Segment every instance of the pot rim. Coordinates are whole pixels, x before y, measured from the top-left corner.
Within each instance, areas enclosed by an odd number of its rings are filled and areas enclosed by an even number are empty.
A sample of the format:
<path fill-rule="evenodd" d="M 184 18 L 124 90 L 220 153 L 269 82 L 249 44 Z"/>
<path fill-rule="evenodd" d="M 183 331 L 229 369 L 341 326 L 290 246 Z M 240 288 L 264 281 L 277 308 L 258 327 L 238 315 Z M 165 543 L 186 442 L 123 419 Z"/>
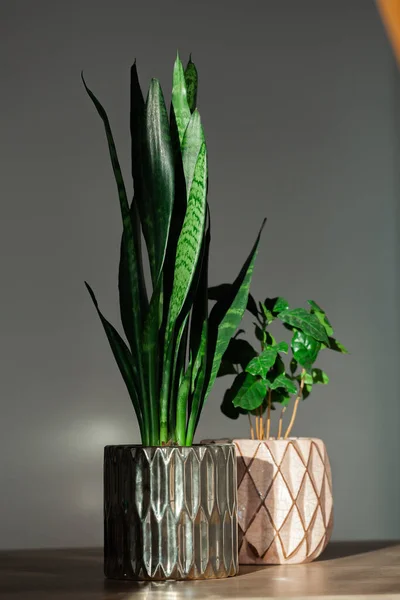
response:
<path fill-rule="evenodd" d="M 324 443 L 322 439 L 315 437 L 297 437 L 281 438 L 279 439 L 271 437 L 268 439 L 264 439 L 238 438 L 233 438 L 233 443 L 240 442 L 252 442 L 256 443 L 265 442 L 272 442 L 286 443 L 296 441 L 315 441 Z"/>
<path fill-rule="evenodd" d="M 191 446 L 169 445 L 160 445 L 154 446 L 139 444 L 109 444 L 104 446 L 104 449 L 113 448 L 122 448 L 129 449 L 133 448 L 154 449 L 177 449 L 181 450 L 186 449 L 188 450 L 192 448 L 205 447 L 226 446 L 230 446 L 235 445 L 233 441 L 227 441 L 223 442 L 207 443 L 192 444 Z"/>

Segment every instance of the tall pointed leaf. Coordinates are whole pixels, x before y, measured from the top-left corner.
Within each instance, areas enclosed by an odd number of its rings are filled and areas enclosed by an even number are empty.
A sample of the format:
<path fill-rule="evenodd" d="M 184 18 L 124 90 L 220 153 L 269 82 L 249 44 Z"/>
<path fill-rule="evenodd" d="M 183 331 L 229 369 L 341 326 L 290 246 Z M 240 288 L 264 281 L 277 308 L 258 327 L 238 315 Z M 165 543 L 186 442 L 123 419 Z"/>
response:
<path fill-rule="evenodd" d="M 146 202 L 151 203 L 152 209 L 149 214 L 153 220 L 154 246 L 154 263 L 150 262 L 153 283 L 155 287 L 163 266 L 167 245 L 174 200 L 174 163 L 167 112 L 160 84 L 156 79 L 152 79 L 150 86 L 145 108 L 144 161 L 144 181 Z M 148 229 L 152 225 L 148 223 Z"/>
<path fill-rule="evenodd" d="M 140 86 L 135 62 L 131 68 L 130 81 L 130 123 L 131 145 L 131 168 L 134 187 L 134 197 L 131 206 L 131 213 L 132 227 L 137 256 L 138 256 L 140 292 L 142 305 L 142 314 L 145 315 L 148 307 L 148 302 L 144 276 L 141 245 L 141 231 L 140 222 L 141 220 L 146 244 L 151 245 L 148 250 L 150 261 L 154 263 L 154 234 L 153 227 L 154 219 L 151 210 L 151 204 L 146 198 L 143 183 L 143 158 L 142 153 L 145 111 L 145 104 Z M 121 255 L 120 274 L 119 278 L 122 289 L 126 287 L 123 280 L 124 270 L 123 258 Z M 124 299 L 120 297 L 121 313 L 122 318 L 126 317 L 124 309 Z"/>
<path fill-rule="evenodd" d="M 140 213 L 148 208 L 144 201 L 143 194 L 142 149 L 144 131 L 145 109 L 145 104 L 137 73 L 136 61 L 131 67 L 130 80 L 130 123 L 131 145 L 131 166 L 135 197 L 138 204 Z"/>
<path fill-rule="evenodd" d="M 186 441 L 189 446 L 193 441 L 201 411 L 216 379 L 222 359 L 230 341 L 239 325 L 247 305 L 250 285 L 259 242 L 262 230 L 265 224 L 264 220 L 254 245 L 236 280 L 220 301 L 215 304 L 208 319 L 204 324 L 199 351 L 201 356 L 206 356 L 206 364 L 201 367 L 197 376 L 191 411 L 189 419 L 187 437 Z"/>
<path fill-rule="evenodd" d="M 198 155 L 193 182 L 188 201 L 188 205 L 181 233 L 178 241 L 175 265 L 174 279 L 169 311 L 167 327 L 167 338 L 169 339 L 176 320 L 181 311 L 189 291 L 196 268 L 203 240 L 206 211 L 207 160 L 205 143 L 203 144 Z"/>
<path fill-rule="evenodd" d="M 193 395 L 190 410 L 186 440 L 186 445 L 190 446 L 193 442 L 194 436 L 203 404 L 204 392 L 204 388 L 206 384 L 207 366 L 207 352 L 208 330 L 208 319 L 205 319 L 203 325 L 197 357 L 197 374 L 192 373 Z"/>
<path fill-rule="evenodd" d="M 175 348 L 171 374 L 172 375 L 171 379 L 169 403 L 168 409 L 169 413 L 169 434 L 174 436 L 173 442 L 175 439 L 176 417 L 178 390 L 183 376 L 185 372 L 186 364 L 188 324 L 189 313 L 187 313 L 181 324 L 178 331 L 175 342 Z"/>
<path fill-rule="evenodd" d="M 201 268 L 198 279 L 198 287 L 193 306 L 191 318 L 190 337 L 190 351 L 193 358 L 192 389 L 194 386 L 198 372 L 203 362 L 205 368 L 206 358 L 204 345 L 206 339 L 208 315 L 208 299 L 207 295 L 210 240 L 211 237 L 209 213 L 208 216 L 208 224 L 203 244 L 203 254 L 201 262 Z"/>
<path fill-rule="evenodd" d="M 136 345 L 135 340 L 136 331 L 134 311 L 132 309 L 135 302 L 130 284 L 130 276 L 128 266 L 128 252 L 124 240 L 124 233 L 122 236 L 120 250 L 120 258 L 118 276 L 119 302 L 120 306 L 121 319 L 126 337 L 130 345 L 132 352 L 135 352 Z M 137 257 L 138 273 L 138 287 L 140 302 L 140 315 L 146 315 L 148 307 L 148 302 L 143 269 L 140 234 L 140 227 L 135 200 L 131 205 L 131 215 L 132 229 L 134 236 L 135 253 Z"/>
<path fill-rule="evenodd" d="M 149 419 L 149 436 L 151 445 L 159 445 L 160 441 L 160 433 L 158 395 L 159 359 L 160 353 L 158 347 L 160 320 L 160 316 L 162 300 L 162 278 L 159 278 L 157 285 L 153 292 L 143 329 L 142 346 L 142 354 L 143 376 L 146 387 L 146 395 L 143 400 L 143 405 Z"/>
<path fill-rule="evenodd" d="M 182 144 L 185 131 L 190 119 L 191 115 L 190 107 L 189 107 L 185 80 L 185 76 L 182 63 L 178 54 L 174 65 L 173 78 L 172 101 L 176 123 L 178 131 L 180 144 Z"/>
<path fill-rule="evenodd" d="M 178 444 L 182 446 L 186 445 L 186 429 L 187 407 L 188 396 L 190 391 L 191 377 L 192 366 L 190 362 L 180 385 L 179 386 L 176 413 L 176 440 Z"/>
<path fill-rule="evenodd" d="M 208 287 L 208 299 L 212 301 L 219 301 L 223 300 L 224 296 L 230 293 L 231 288 L 232 284 L 228 283 L 224 283 L 216 286 Z M 249 293 L 248 297 L 248 301 L 246 309 L 258 319 L 259 314 L 256 302 L 253 296 Z"/>
<path fill-rule="evenodd" d="M 195 64 L 192 62 L 190 54 L 189 60 L 186 67 L 184 75 L 185 75 L 185 79 L 187 94 L 187 99 L 189 107 L 192 113 L 196 109 L 197 101 L 198 75 L 197 70 Z"/>
<path fill-rule="evenodd" d="M 132 215 L 130 209 L 125 186 L 110 125 L 106 112 L 101 104 L 87 85 L 82 74 L 82 80 L 86 90 L 96 109 L 103 122 L 107 139 L 111 161 L 115 179 L 117 185 L 123 228 L 123 236 L 122 245 L 124 253 L 123 263 L 126 270 L 128 283 L 126 284 L 129 290 L 129 302 L 131 303 L 132 325 L 132 333 L 130 341 L 132 344 L 132 353 L 139 366 L 138 370 L 140 375 L 141 354 L 140 341 L 142 326 L 142 318 L 141 301 L 142 295 L 141 288 L 142 284 L 141 273 L 141 267 L 139 264 L 138 249 L 135 243 L 134 233 L 132 225 Z M 139 375 L 139 384 L 138 395 L 145 396 L 145 390 Z"/>
<path fill-rule="evenodd" d="M 89 293 L 101 321 L 112 351 L 115 359 L 127 388 L 133 404 L 141 431 L 142 436 L 146 439 L 147 433 L 144 428 L 145 424 L 142 418 L 142 412 L 137 393 L 137 372 L 130 352 L 127 346 L 113 326 L 107 320 L 100 311 L 95 295 L 89 284 L 85 282 L 86 287 Z"/>
<path fill-rule="evenodd" d="M 166 416 L 168 412 L 168 404 L 170 414 L 173 406 L 177 401 L 172 395 L 176 388 L 174 378 L 179 374 L 176 367 L 178 355 L 180 351 L 179 345 L 191 309 L 192 315 L 190 326 L 190 358 L 194 362 L 193 373 L 196 373 L 199 367 L 197 355 L 198 347 L 193 342 L 196 325 L 201 318 L 200 327 L 207 316 L 207 286 L 208 254 L 210 238 L 209 226 L 208 225 L 202 245 L 195 272 L 177 321 L 169 322 L 165 344 L 165 351 L 161 392 L 161 441 L 168 441 L 163 438 L 167 435 L 166 428 Z M 172 368 L 172 381 L 171 378 L 171 366 Z M 200 340 L 200 330 L 198 334 Z"/>
<path fill-rule="evenodd" d="M 204 402 L 210 392 L 218 372 L 222 358 L 231 338 L 234 334 L 240 323 L 247 305 L 250 286 L 261 233 L 265 223 L 265 219 L 248 258 L 244 264 L 229 293 L 222 301 L 215 304 L 211 312 L 209 320 L 210 337 L 209 342 L 209 356 L 212 361 L 205 394 Z"/>
<path fill-rule="evenodd" d="M 197 161 L 202 144 L 205 142 L 204 135 L 199 112 L 195 110 L 187 126 L 182 143 L 182 161 L 186 184 L 187 196 L 189 198 Z"/>

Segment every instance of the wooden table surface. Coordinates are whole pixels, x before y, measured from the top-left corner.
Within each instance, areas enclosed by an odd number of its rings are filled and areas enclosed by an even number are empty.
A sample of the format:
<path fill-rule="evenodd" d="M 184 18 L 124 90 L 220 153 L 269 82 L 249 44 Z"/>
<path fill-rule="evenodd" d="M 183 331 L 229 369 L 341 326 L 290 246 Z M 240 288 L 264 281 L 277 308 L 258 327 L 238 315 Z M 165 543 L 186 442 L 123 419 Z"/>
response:
<path fill-rule="evenodd" d="M 98 549 L 39 550 L 0 552 L 0 600 L 201 600 L 219 600 L 225 598 L 245 599 L 288 598 L 365 598 L 372 599 L 381 598 L 400 599 L 400 543 L 390 542 L 330 543 L 324 554 L 316 562 L 306 565 L 255 567 L 243 567 L 239 575 L 230 579 L 184 582 L 142 583 L 110 581 L 104 580 L 102 572 L 102 551 Z"/>

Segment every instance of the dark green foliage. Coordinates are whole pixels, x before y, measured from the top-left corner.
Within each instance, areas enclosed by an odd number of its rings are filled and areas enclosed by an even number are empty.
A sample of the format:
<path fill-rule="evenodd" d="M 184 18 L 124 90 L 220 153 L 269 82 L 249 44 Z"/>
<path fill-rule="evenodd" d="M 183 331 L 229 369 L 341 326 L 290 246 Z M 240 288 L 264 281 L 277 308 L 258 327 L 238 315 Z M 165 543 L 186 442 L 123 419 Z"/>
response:
<path fill-rule="evenodd" d="M 153 78 L 145 101 L 140 87 L 136 65 L 132 65 L 130 93 L 131 168 L 134 192 L 133 201 L 129 202 L 108 118 L 103 107 L 83 80 L 87 92 L 103 122 L 118 193 L 123 230 L 121 242 L 118 280 L 121 320 L 127 343 L 101 313 L 92 289 L 86 284 L 102 324 L 136 412 L 144 445 L 176 444 L 191 445 L 201 411 L 217 375 L 225 372 L 236 373 L 235 362 L 242 367 L 257 353 L 248 345 L 240 360 L 238 346 L 244 349 L 244 340 L 230 340 L 237 330 L 246 306 L 256 315 L 257 308 L 249 290 L 261 231 L 236 280 L 216 293 L 216 303 L 209 315 L 208 304 L 208 261 L 210 242 L 210 221 L 207 200 L 208 178 L 207 152 L 203 128 L 197 106 L 198 75 L 194 64 L 190 59 L 185 70 L 178 56 L 174 66 L 171 110 L 169 119 L 160 83 Z M 143 232 L 151 276 L 151 292 L 148 297 L 144 276 L 141 236 Z M 229 363 L 223 358 L 225 353 L 231 357 Z"/>
<path fill-rule="evenodd" d="M 288 405 L 292 396 L 305 399 L 310 394 L 314 384 L 328 384 L 329 377 L 320 369 L 313 367 L 321 349 L 326 348 L 344 353 L 348 352 L 343 345 L 332 337 L 333 329 L 323 309 L 313 301 L 309 301 L 310 310 L 302 308 L 290 309 L 287 301 L 282 296 L 259 302 L 258 307 L 255 302 L 250 311 L 256 317 L 255 328 L 255 336 L 260 341 L 261 350 L 257 353 L 251 345 L 243 339 L 233 340 L 224 355 L 222 362 L 223 367 L 219 375 L 232 374 L 236 375 L 232 385 L 226 393 L 220 410 L 228 417 L 236 419 L 242 413 L 252 413 L 258 409 L 264 411 L 268 405 L 267 398 L 271 401 L 270 409 L 277 403 L 284 409 Z M 287 354 L 289 348 L 286 342 L 277 342 L 268 330 L 268 326 L 277 318 L 291 332 L 292 336 L 290 347 L 292 352 L 288 360 L 288 373 L 282 355 Z M 212 296 L 216 296 L 216 290 L 222 290 L 224 286 L 213 288 Z M 245 352 L 248 347 L 252 352 Z"/>

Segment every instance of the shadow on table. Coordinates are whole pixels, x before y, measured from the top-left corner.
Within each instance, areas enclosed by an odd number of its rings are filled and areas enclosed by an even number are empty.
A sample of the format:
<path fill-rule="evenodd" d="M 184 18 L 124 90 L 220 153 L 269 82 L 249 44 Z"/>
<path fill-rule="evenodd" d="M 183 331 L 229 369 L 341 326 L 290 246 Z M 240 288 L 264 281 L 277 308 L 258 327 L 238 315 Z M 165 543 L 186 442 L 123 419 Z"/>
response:
<path fill-rule="evenodd" d="M 348 541 L 345 542 L 335 541 L 328 544 L 328 545 L 324 552 L 313 562 L 316 563 L 324 562 L 332 560 L 366 554 L 393 547 L 398 547 L 400 543 L 399 541 Z M 294 565 L 241 565 L 238 577 L 274 567 L 292 567 L 296 568 L 302 565 L 292 564 Z"/>
<path fill-rule="evenodd" d="M 325 561 L 342 558 L 359 555 L 387 548 L 388 548 L 400 545 L 398 541 L 347 541 L 343 542 L 335 541 L 330 543 L 320 557 L 317 558 L 315 562 Z"/>

